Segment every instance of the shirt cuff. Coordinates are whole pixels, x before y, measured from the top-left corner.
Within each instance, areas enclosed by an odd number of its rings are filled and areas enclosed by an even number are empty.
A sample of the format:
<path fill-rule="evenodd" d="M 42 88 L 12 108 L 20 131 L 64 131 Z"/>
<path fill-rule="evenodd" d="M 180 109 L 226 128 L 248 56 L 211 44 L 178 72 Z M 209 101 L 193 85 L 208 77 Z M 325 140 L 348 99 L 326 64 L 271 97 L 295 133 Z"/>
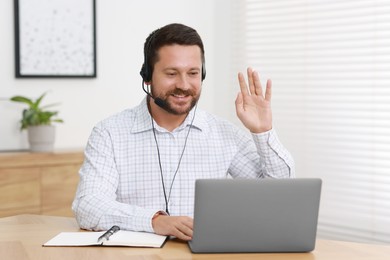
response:
<path fill-rule="evenodd" d="M 271 129 L 271 130 L 263 133 L 257 134 L 252 134 L 252 137 L 256 146 L 256 148 L 260 157 L 263 161 L 265 163 L 266 167 L 270 165 L 277 165 L 279 160 L 274 160 L 278 158 L 284 161 L 283 166 L 281 163 L 279 167 L 286 166 L 290 169 L 289 170 L 288 176 L 284 175 L 284 171 L 276 171 L 272 176 L 280 178 L 289 177 L 291 178 L 296 176 L 295 175 L 294 162 L 289 152 L 284 148 L 279 139 L 275 130 Z"/>
<path fill-rule="evenodd" d="M 277 140 L 276 133 L 272 128 L 271 130 L 261 133 L 252 133 L 252 137 L 256 146 L 257 150 L 260 154 L 261 155 L 266 155 L 269 153 L 271 146 L 270 140 Z"/>
<path fill-rule="evenodd" d="M 139 224 L 138 225 L 137 230 L 142 230 L 146 232 L 153 233 L 154 233 L 154 230 L 152 226 L 152 220 L 153 216 L 160 210 L 148 209 L 144 209 L 142 213 L 137 214 L 135 218 L 135 223 Z"/>

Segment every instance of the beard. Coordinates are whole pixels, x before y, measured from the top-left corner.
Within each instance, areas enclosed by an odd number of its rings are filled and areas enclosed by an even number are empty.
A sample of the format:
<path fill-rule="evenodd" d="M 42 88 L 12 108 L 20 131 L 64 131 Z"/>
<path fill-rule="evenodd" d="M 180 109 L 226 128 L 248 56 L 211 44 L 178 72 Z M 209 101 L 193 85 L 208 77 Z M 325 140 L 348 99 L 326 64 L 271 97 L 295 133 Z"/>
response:
<path fill-rule="evenodd" d="M 191 110 L 197 103 L 199 99 L 200 95 L 200 93 L 197 95 L 194 91 L 190 90 L 183 90 L 177 88 L 173 90 L 168 92 L 158 97 L 156 97 L 163 101 L 163 106 L 161 106 L 163 109 L 172 114 L 177 115 L 181 115 L 188 114 Z M 169 100 L 169 97 L 173 95 L 179 95 L 190 96 L 191 98 L 190 104 L 187 108 L 183 109 L 179 109 L 174 106 Z"/>

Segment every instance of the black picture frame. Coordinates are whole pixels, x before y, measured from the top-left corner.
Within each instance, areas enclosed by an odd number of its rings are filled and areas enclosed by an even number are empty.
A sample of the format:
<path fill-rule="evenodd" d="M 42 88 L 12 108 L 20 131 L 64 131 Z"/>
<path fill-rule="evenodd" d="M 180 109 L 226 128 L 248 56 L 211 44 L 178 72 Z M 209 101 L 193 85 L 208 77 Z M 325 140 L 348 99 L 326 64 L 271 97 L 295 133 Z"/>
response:
<path fill-rule="evenodd" d="M 96 0 L 14 0 L 15 36 L 15 78 L 97 78 L 96 53 Z"/>

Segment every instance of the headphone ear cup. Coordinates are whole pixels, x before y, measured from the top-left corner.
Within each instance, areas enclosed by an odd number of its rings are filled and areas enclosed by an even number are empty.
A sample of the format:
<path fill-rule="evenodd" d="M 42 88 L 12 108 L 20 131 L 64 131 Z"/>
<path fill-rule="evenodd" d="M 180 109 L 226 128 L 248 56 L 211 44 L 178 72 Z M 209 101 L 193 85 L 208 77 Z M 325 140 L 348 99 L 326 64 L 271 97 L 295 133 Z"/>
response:
<path fill-rule="evenodd" d="M 206 76 L 206 70 L 204 62 L 202 65 L 202 76 L 201 74 L 202 78 L 202 82 L 205 78 Z"/>
<path fill-rule="evenodd" d="M 151 81 L 151 76 L 147 67 L 147 66 L 144 65 L 146 64 L 143 64 L 140 71 L 140 74 L 144 81 L 144 82 L 148 82 Z"/>

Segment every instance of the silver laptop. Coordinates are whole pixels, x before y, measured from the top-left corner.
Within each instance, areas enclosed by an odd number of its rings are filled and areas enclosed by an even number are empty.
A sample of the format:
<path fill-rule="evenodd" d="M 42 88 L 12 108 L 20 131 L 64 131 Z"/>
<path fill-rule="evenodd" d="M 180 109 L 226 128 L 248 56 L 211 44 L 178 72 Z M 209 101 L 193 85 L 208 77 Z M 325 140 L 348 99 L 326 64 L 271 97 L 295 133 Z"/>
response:
<path fill-rule="evenodd" d="M 193 238 L 188 244 L 193 253 L 264 252 L 308 252 L 313 250 L 315 246 L 321 187 L 322 181 L 318 179 L 264 179 L 260 180 L 236 179 L 210 179 L 196 181 L 195 194 L 194 223 Z"/>

